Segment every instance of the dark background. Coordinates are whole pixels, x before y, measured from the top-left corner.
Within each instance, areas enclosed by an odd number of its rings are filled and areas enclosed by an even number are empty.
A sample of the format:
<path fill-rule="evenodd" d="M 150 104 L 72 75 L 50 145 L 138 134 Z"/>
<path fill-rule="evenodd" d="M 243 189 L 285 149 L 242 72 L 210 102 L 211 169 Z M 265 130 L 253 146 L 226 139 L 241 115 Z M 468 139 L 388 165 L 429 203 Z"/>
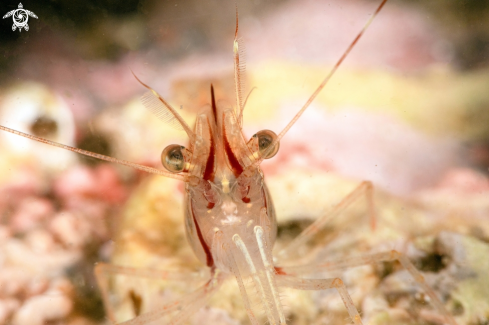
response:
<path fill-rule="evenodd" d="M 197 48 L 210 48 L 219 46 L 217 39 L 223 36 L 223 24 L 232 24 L 231 15 L 219 13 L 233 11 L 234 3 L 212 0 L 203 2 L 199 1 L 144 1 L 128 0 L 44 1 L 23 1 L 24 8 L 35 13 L 40 19 L 29 18 L 31 29 L 27 32 L 11 32 L 12 18 L 0 20 L 0 82 L 15 72 L 17 59 L 35 46 L 44 46 L 43 52 L 77 56 L 83 59 L 98 59 L 117 60 L 121 55 L 129 50 L 143 50 L 156 42 L 165 42 L 165 50 L 160 53 L 164 58 L 179 55 L 183 50 L 190 51 L 183 47 L 186 39 L 192 39 L 190 50 Z M 461 69 L 476 69 L 489 63 L 489 3 L 483 0 L 475 1 L 446 0 L 430 1 L 417 1 L 402 1 L 407 5 L 420 7 L 441 26 L 446 38 L 453 42 L 455 50 L 454 65 Z M 128 24 L 128 22 L 140 27 L 134 32 L 140 40 L 136 48 L 128 49 L 114 38 L 113 30 Z M 239 10 L 242 15 L 261 15 L 286 1 L 248 1 L 239 3 Z M 1 1 L 0 10 L 1 15 L 18 8 L 18 1 Z M 48 40 L 43 44 L 32 44 L 34 39 Z"/>

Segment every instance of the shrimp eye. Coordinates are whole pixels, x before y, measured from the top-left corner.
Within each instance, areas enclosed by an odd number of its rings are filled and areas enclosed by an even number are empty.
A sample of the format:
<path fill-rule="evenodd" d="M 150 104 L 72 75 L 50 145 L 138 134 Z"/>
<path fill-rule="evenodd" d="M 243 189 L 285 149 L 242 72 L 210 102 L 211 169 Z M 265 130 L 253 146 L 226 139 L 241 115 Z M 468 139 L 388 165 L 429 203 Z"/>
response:
<path fill-rule="evenodd" d="M 277 153 L 279 149 L 280 145 L 279 143 L 276 143 L 273 149 L 269 149 L 269 148 L 272 143 L 277 137 L 277 136 L 273 131 L 267 130 L 261 130 L 252 137 L 258 137 L 258 149 L 261 155 L 265 154 L 264 158 L 267 159 L 274 157 Z"/>
<path fill-rule="evenodd" d="M 168 146 L 162 151 L 161 158 L 162 165 L 170 172 L 177 173 L 183 171 L 185 163 L 185 159 L 184 157 L 183 150 L 185 150 L 185 147 L 179 145 L 174 144 Z"/>

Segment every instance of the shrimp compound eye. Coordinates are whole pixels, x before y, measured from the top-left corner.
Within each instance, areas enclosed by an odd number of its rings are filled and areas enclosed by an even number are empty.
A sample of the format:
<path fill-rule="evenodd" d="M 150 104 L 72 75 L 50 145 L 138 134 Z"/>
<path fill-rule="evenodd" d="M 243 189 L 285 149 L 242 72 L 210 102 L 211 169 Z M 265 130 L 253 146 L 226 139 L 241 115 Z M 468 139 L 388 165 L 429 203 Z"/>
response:
<path fill-rule="evenodd" d="M 162 152 L 161 157 L 162 164 L 169 172 L 177 173 L 183 171 L 185 163 L 185 158 L 183 152 L 186 148 L 177 144 L 167 146 Z"/>
<path fill-rule="evenodd" d="M 276 143 L 273 149 L 269 149 L 269 148 L 272 143 L 277 137 L 277 136 L 273 131 L 267 130 L 262 130 L 258 132 L 252 137 L 257 137 L 258 139 L 258 149 L 261 155 L 265 154 L 264 158 L 267 159 L 274 157 L 277 153 L 279 149 L 280 145 L 279 143 Z"/>

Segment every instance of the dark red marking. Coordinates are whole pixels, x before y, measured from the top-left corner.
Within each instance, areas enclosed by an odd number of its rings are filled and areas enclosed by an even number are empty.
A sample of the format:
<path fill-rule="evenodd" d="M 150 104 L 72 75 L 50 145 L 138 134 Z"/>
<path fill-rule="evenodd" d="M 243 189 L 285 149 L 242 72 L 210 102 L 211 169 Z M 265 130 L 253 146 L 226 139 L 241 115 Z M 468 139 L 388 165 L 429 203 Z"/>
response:
<path fill-rule="evenodd" d="M 274 267 L 275 271 L 276 274 L 281 275 L 287 275 L 287 273 L 283 271 L 283 268 L 279 267 Z"/>
<path fill-rule="evenodd" d="M 376 15 L 377 15 L 383 7 L 387 1 L 388 0 L 384 0 L 381 4 L 377 9 L 375 13 L 373 14 Z"/>
<path fill-rule="evenodd" d="M 209 202 L 208 201 L 207 208 L 208 209 L 212 209 L 215 205 L 215 203 Z"/>
<path fill-rule="evenodd" d="M 192 216 L 199 240 L 204 251 L 206 255 L 206 265 L 209 267 L 213 267 L 214 263 L 213 258 L 211 252 L 204 239 L 201 231 L 197 221 L 195 217 L 195 214 L 193 209 L 193 205 L 191 202 L 191 208 Z"/>
<path fill-rule="evenodd" d="M 212 128 L 209 129 L 211 135 L 210 138 L 210 150 L 209 155 L 207 159 L 206 165 L 203 177 L 203 179 L 207 180 L 212 182 L 214 180 L 215 170 L 215 149 L 214 140 L 212 132 Z"/>
<path fill-rule="evenodd" d="M 217 126 L 217 109 L 215 101 L 214 89 L 212 83 L 211 86 L 211 97 L 212 111 L 215 123 Z"/>
<path fill-rule="evenodd" d="M 363 34 L 368 26 L 367 24 L 360 32 L 346 50 L 341 57 L 334 67 L 333 71 L 335 71 L 341 64 L 348 55 L 351 50 L 356 44 Z M 388 0 L 384 0 L 379 6 L 375 12 L 374 12 L 373 16 L 376 16 L 378 13 L 383 7 L 387 1 Z"/>
<path fill-rule="evenodd" d="M 266 209 L 268 215 L 268 205 L 266 193 L 264 188 L 262 186 L 262 195 L 264 202 L 264 206 Z"/>
<path fill-rule="evenodd" d="M 234 154 L 232 150 L 226 135 L 225 124 L 223 123 L 224 144 L 224 148 L 228 159 L 228 161 L 231 166 L 233 173 L 237 179 L 240 176 L 243 171 L 243 168 Z"/>
<path fill-rule="evenodd" d="M 247 186 L 246 188 L 246 196 L 243 197 L 242 200 L 244 203 L 249 203 L 251 201 L 249 197 L 247 195 L 248 195 L 250 190 L 250 186 Z"/>

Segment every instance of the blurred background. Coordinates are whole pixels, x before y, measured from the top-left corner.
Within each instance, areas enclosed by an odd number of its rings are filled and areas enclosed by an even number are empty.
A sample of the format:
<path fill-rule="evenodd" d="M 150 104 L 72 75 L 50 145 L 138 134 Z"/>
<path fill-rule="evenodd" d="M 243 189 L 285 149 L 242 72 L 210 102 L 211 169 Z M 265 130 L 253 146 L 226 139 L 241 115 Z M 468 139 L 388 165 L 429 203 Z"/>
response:
<path fill-rule="evenodd" d="M 408 211 L 423 211 L 422 217 L 395 220 L 409 244 L 417 236 L 437 236 L 442 231 L 451 231 L 477 241 L 485 252 L 489 238 L 489 3 L 485 1 L 412 1 L 390 0 L 323 92 L 282 141 L 278 157 L 262 164 L 276 207 L 281 231 L 302 229 L 352 190 L 362 180 L 372 180 L 380 195 L 379 208 L 405 217 Z M 160 150 L 172 143 L 186 145 L 185 135 L 163 124 L 144 109 L 138 98 L 146 91 L 134 78 L 131 71 L 166 98 L 192 124 L 196 114 L 210 101 L 210 83 L 215 85 L 217 98 L 232 106 L 234 102 L 232 45 L 236 21 L 236 3 L 217 1 L 58 0 L 22 2 L 23 8 L 38 15 L 28 19 L 29 30 L 12 30 L 12 16 L 0 20 L 0 125 L 76 147 L 159 168 Z M 106 318 L 93 274 L 94 263 L 102 261 L 131 266 L 199 267 L 184 238 L 182 205 L 183 185 L 169 180 L 154 179 L 142 173 L 90 159 L 12 135 L 0 133 L 0 324 L 102 324 Z M 240 35 L 246 47 L 246 94 L 252 89 L 245 112 L 245 132 L 247 137 L 264 128 L 279 132 L 309 97 L 377 7 L 378 1 L 249 0 L 237 2 Z M 485 324 L 489 316 L 489 305 L 470 311 L 471 300 L 450 292 L 445 295 L 459 298 L 448 307 L 460 323 Z M 8 0 L 0 2 L 0 15 L 18 9 L 20 3 Z M 292 317 L 297 323 L 312 324 L 322 313 L 316 310 L 308 318 Z M 471 299 L 489 294 L 486 283 Z M 452 256 L 448 252 L 429 251 L 429 256 Z M 486 266 L 476 265 L 474 269 L 487 271 Z M 222 324 L 234 324 L 233 316 Z"/>

